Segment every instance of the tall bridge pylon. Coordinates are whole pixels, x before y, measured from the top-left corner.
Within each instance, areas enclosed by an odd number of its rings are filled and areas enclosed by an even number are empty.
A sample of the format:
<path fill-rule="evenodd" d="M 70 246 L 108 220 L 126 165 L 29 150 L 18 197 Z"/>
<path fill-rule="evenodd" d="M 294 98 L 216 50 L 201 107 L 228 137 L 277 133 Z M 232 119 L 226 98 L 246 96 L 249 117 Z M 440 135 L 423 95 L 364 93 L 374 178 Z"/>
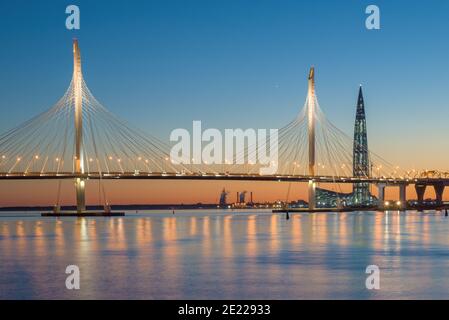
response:
<path fill-rule="evenodd" d="M 84 162 L 82 150 L 83 142 L 83 128 L 82 109 L 83 103 L 82 82 L 81 56 L 77 38 L 73 42 L 74 67 L 73 76 L 73 94 L 75 102 L 74 115 L 75 123 L 74 121 L 75 129 L 75 173 L 80 174 L 84 174 Z M 75 181 L 76 194 L 77 208 L 77 212 L 80 213 L 86 210 L 85 199 L 85 181 L 81 178 L 76 178 Z"/>
<path fill-rule="evenodd" d="M 308 118 L 308 148 L 309 152 L 308 156 L 309 160 L 308 168 L 308 173 L 311 177 L 315 176 L 315 130 L 316 114 L 315 116 L 316 108 L 315 83 L 314 74 L 314 66 L 310 70 L 308 80 L 308 93 L 306 105 Z M 316 184 L 313 180 L 309 180 L 308 185 L 308 197 L 309 209 L 315 209 L 316 205 Z"/>

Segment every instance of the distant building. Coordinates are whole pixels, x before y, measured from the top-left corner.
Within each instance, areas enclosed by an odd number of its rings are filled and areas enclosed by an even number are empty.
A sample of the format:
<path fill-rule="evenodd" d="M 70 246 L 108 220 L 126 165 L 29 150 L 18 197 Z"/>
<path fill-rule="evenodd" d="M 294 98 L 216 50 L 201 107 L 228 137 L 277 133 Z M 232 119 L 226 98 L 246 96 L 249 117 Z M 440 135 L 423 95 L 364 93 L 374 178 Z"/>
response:
<path fill-rule="evenodd" d="M 353 177 L 370 177 L 370 165 L 368 148 L 366 120 L 364 102 L 362 90 L 362 85 L 359 90 L 354 130 L 353 153 Z M 372 197 L 369 188 L 369 183 L 362 182 L 364 183 L 353 183 L 353 205 L 368 205 L 372 203 Z"/>
<path fill-rule="evenodd" d="M 308 203 L 306 201 L 302 200 L 298 200 L 296 201 L 292 201 L 289 205 L 290 208 L 306 208 L 308 207 Z"/>
<path fill-rule="evenodd" d="M 228 206 L 227 203 L 227 197 L 228 193 L 225 189 L 224 187 L 220 195 L 219 206 L 220 207 L 224 208 Z"/>
<path fill-rule="evenodd" d="M 246 203 L 245 200 L 247 191 L 244 191 L 240 193 L 239 198 L 239 203 L 243 204 Z"/>
<path fill-rule="evenodd" d="M 356 197 L 354 192 L 347 193 L 334 191 L 320 188 L 316 188 L 316 206 L 319 208 L 333 208 L 340 207 L 363 206 L 367 206 L 376 202 L 378 199 L 370 194 L 366 201 L 362 203 L 355 202 Z"/>

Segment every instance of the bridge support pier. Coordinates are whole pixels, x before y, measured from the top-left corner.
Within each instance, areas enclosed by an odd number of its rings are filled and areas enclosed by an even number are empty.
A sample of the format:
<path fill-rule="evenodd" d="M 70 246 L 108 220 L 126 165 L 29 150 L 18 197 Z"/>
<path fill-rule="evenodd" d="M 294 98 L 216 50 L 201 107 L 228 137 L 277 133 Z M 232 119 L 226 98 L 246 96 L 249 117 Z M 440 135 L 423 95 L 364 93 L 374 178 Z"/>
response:
<path fill-rule="evenodd" d="M 80 178 L 76 178 L 75 183 L 76 193 L 77 209 L 77 213 L 82 213 L 86 211 L 85 198 L 85 182 L 84 180 Z"/>
<path fill-rule="evenodd" d="M 400 209 L 402 210 L 406 209 L 407 204 L 406 195 L 406 186 L 405 184 L 401 184 L 400 186 L 399 184 L 399 193 Z"/>
<path fill-rule="evenodd" d="M 425 192 L 427 186 L 425 185 L 415 184 L 415 190 L 417 195 L 418 203 L 419 205 L 423 205 L 424 200 L 424 196 Z"/>
<path fill-rule="evenodd" d="M 309 210 L 315 210 L 316 208 L 316 184 L 313 180 L 309 180 L 308 185 L 308 204 Z"/>
<path fill-rule="evenodd" d="M 437 205 L 441 205 L 443 202 L 443 194 L 445 186 L 442 184 L 436 184 L 434 185 L 433 186 L 435 191 L 436 197 L 436 201 Z"/>
<path fill-rule="evenodd" d="M 377 185 L 378 189 L 378 204 L 379 206 L 383 206 L 384 205 L 385 197 L 385 190 L 386 184 L 384 183 L 380 183 Z"/>

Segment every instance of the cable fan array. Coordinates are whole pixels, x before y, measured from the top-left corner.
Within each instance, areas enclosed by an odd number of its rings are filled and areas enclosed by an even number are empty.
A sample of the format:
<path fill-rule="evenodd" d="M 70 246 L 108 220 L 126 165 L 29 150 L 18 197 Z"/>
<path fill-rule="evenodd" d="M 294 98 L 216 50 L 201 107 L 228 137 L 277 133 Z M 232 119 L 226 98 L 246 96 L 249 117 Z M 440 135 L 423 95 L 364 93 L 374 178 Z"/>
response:
<path fill-rule="evenodd" d="M 82 112 L 83 130 L 82 159 L 85 173 L 139 173 L 190 172 L 187 168 L 181 165 L 173 165 L 170 160 L 168 147 L 159 140 L 131 127 L 111 113 L 94 98 L 83 79 L 82 82 Z M 18 173 L 29 174 L 33 173 L 58 174 L 75 172 L 75 141 L 74 110 L 75 106 L 74 85 L 73 80 L 65 94 L 53 107 L 19 126 L 0 136 L 0 172 L 5 174 L 12 173 Z"/>
<path fill-rule="evenodd" d="M 309 162 L 308 120 L 309 108 L 313 105 L 313 118 L 315 122 L 315 176 L 338 177 L 354 177 L 353 160 L 353 149 L 357 148 L 359 152 L 367 151 L 369 160 L 369 172 L 358 177 L 365 178 L 373 177 L 380 178 L 402 178 L 410 174 L 400 172 L 400 168 L 390 163 L 376 154 L 370 151 L 364 146 L 359 144 L 329 121 L 321 109 L 315 94 L 311 97 L 307 97 L 303 108 L 298 116 L 291 122 L 287 125 L 279 129 L 278 140 L 279 147 L 278 152 L 277 174 L 282 175 L 292 175 L 309 176 Z M 250 166 L 249 173 L 253 174 L 257 173 L 261 165 Z M 245 154 L 250 155 L 258 151 L 253 147 L 249 147 L 245 149 Z M 269 150 L 269 144 L 265 143 L 264 149 Z"/>

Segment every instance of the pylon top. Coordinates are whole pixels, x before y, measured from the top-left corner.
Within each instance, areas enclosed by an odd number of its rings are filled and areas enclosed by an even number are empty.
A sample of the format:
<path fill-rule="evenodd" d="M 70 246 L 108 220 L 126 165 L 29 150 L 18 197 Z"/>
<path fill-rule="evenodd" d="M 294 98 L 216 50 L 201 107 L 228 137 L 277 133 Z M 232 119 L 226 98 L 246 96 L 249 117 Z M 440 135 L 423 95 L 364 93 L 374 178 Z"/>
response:
<path fill-rule="evenodd" d="M 309 80 L 314 80 L 314 69 L 313 65 L 310 69 L 309 74 Z"/>

